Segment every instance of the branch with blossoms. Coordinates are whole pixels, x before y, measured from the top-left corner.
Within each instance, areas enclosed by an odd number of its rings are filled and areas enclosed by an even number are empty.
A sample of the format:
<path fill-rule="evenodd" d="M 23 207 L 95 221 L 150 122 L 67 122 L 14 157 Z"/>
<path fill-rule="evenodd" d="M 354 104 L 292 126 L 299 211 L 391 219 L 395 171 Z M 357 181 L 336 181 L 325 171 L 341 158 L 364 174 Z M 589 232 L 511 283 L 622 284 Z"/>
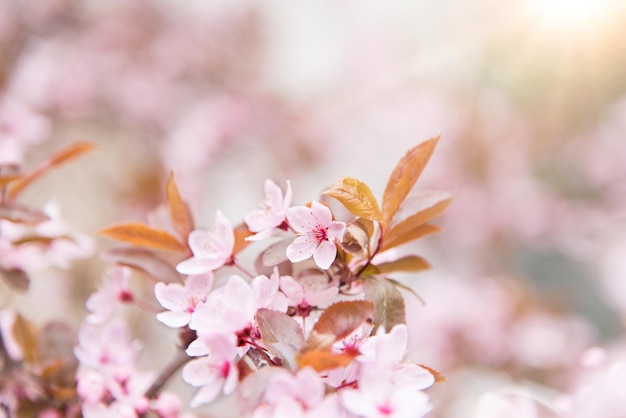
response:
<path fill-rule="evenodd" d="M 351 217 L 339 221 L 328 204 L 316 199 L 304 205 L 293 205 L 291 185 L 288 181 L 284 189 L 269 179 L 265 183 L 265 199 L 260 208 L 249 212 L 240 225 L 235 225 L 218 209 L 212 230 L 199 229 L 171 173 L 165 188 L 166 201 L 148 224 L 136 222 L 117 224 L 103 229 L 99 233 L 126 244 L 106 250 L 101 256 L 110 264 L 101 287 L 85 302 L 89 313 L 81 327 L 73 353 L 78 362 L 75 385 L 68 388 L 63 410 L 67 416 L 70 405 L 88 418 L 113 416 L 174 418 L 186 416 L 180 397 L 166 389 L 179 370 L 185 382 L 197 389 L 190 406 L 209 403 L 221 396 L 235 393 L 243 416 L 335 416 L 358 417 L 389 416 L 424 416 L 433 408 L 425 389 L 444 378 L 435 370 L 406 358 L 408 339 L 402 290 L 414 291 L 389 276 L 393 272 L 416 272 L 429 268 L 428 262 L 418 255 L 397 256 L 395 248 L 440 230 L 429 222 L 441 213 L 451 201 L 447 193 L 411 193 L 436 146 L 438 137 L 410 149 L 393 170 L 380 205 L 368 186 L 355 178 L 343 177 L 322 193 L 344 205 Z M 163 325 L 178 330 L 178 347 L 175 357 L 159 372 L 138 368 L 138 357 L 143 349 L 117 311 L 122 305 L 132 305 L 149 313 Z M 29 354 L 38 331 L 25 324 L 14 326 L 18 351 Z M 159 305 L 143 299 L 130 283 L 137 277 L 144 278 Z M 253 244 L 261 249 L 252 265 L 243 264 L 239 255 Z M 13 323 L 24 323 L 19 317 Z"/>
<path fill-rule="evenodd" d="M 366 184 L 354 178 L 342 178 L 322 193 L 338 200 L 353 216 L 346 222 L 336 220 L 330 206 L 316 199 L 305 205 L 293 205 L 291 185 L 288 181 L 284 190 L 269 179 L 265 183 L 265 198 L 260 209 L 249 212 L 237 227 L 219 210 L 211 230 L 196 229 L 194 220 L 171 175 L 166 185 L 168 224 L 121 223 L 102 230 L 102 234 L 131 245 L 111 249 L 104 255 L 114 266 L 109 280 L 129 268 L 140 271 L 154 279 L 154 294 L 162 309 L 155 318 L 168 327 L 180 329 L 180 349 L 185 352 L 143 396 L 154 399 L 178 366 L 182 367 L 182 379 L 198 389 L 190 405 L 197 406 L 238 391 L 242 413 L 252 416 L 271 416 L 287 410 L 296 415 L 358 416 L 401 415 L 410 408 L 412 416 L 423 416 L 432 408 L 423 390 L 442 377 L 433 370 L 406 359 L 407 337 L 404 300 L 400 289 L 410 289 L 387 275 L 397 271 L 416 272 L 430 267 L 426 260 L 416 254 L 393 259 L 396 247 L 440 230 L 429 222 L 443 211 L 450 201 L 449 194 L 410 194 L 436 146 L 438 137 L 412 148 L 395 167 L 383 194 L 382 209 Z M 126 279 L 119 278 L 88 300 L 93 317 L 104 323 L 112 300 L 133 301 Z M 241 265 L 239 254 L 251 243 L 268 242 L 251 267 Z M 112 362 L 97 363 L 80 354 L 81 363 L 107 380 Z M 111 408 L 111 389 L 104 397 L 93 396 L 84 400 L 99 408 Z M 180 258 L 173 264 L 168 253 L 179 254 Z M 239 272 L 223 276 L 227 268 Z M 225 283 L 215 288 L 218 277 Z"/>

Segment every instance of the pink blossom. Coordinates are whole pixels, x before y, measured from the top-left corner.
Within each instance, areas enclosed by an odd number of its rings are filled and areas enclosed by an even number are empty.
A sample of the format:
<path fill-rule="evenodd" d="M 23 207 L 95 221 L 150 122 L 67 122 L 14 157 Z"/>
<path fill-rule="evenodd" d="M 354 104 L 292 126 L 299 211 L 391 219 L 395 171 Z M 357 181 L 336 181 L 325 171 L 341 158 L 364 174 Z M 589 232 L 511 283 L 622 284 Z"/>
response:
<path fill-rule="evenodd" d="M 280 288 L 287 298 L 290 305 L 295 307 L 298 315 L 303 317 L 308 316 L 312 307 L 319 306 L 329 301 L 338 294 L 338 286 L 330 286 L 326 277 L 321 275 L 309 275 L 300 277 L 296 280 L 290 276 L 280 276 Z"/>
<path fill-rule="evenodd" d="M 169 327 L 177 328 L 182 327 L 188 324 L 195 309 L 198 304 L 205 301 L 213 283 L 214 277 L 210 271 L 204 274 L 188 276 L 184 285 L 176 283 L 167 284 L 160 282 L 155 285 L 155 295 L 160 304 L 167 310 L 156 315 L 157 319 Z"/>
<path fill-rule="evenodd" d="M 265 396 L 266 402 L 258 406 L 253 413 L 253 418 L 290 417 L 298 418 L 311 417 L 337 417 L 341 415 L 337 397 L 332 395 L 325 398 L 325 386 L 319 375 L 309 368 L 303 368 L 295 376 L 286 371 L 277 372 L 268 380 Z"/>
<path fill-rule="evenodd" d="M 287 187 L 284 198 L 282 191 L 278 185 L 270 180 L 265 180 L 265 199 L 263 203 L 263 209 L 257 209 L 245 215 L 244 219 L 250 231 L 256 234 L 245 239 L 252 241 L 264 239 L 270 236 L 274 230 L 285 222 L 286 212 L 290 205 L 292 198 L 291 184 L 287 180 Z"/>
<path fill-rule="evenodd" d="M 205 338 L 205 343 L 209 349 L 210 355 L 193 360 L 184 367 L 182 373 L 182 377 L 184 381 L 193 386 L 201 388 L 194 397 L 191 402 L 192 407 L 213 401 L 220 393 L 229 394 L 235 390 L 238 382 L 238 371 L 235 359 L 237 354 L 236 347 L 228 337 L 220 334 L 214 334 Z"/>
<path fill-rule="evenodd" d="M 289 224 L 296 232 L 298 236 L 288 247 L 286 254 L 290 261 L 295 262 L 306 260 L 312 256 L 316 264 L 323 269 L 328 269 L 336 258 L 337 250 L 335 243 L 342 239 L 346 227 L 345 223 L 332 220 L 332 214 L 329 208 L 319 202 L 313 201 L 310 208 L 305 206 L 298 206 L 287 209 L 287 217 Z"/>
<path fill-rule="evenodd" d="M 234 245 L 235 241 L 233 228 L 227 218 L 218 210 L 216 214 L 215 227 L 215 232 L 210 231 L 196 230 L 190 233 L 188 240 L 193 256 L 190 258 L 179 263 L 176 268 L 181 274 L 195 275 L 218 269 L 224 265 L 232 262 Z"/>
<path fill-rule="evenodd" d="M 120 266 L 112 266 L 107 271 L 102 285 L 99 290 L 91 295 L 86 302 L 86 306 L 90 313 L 85 320 L 91 323 L 103 323 L 112 316 L 115 311 L 121 304 L 133 301 L 134 295 L 129 286 L 131 271 L 129 268 Z"/>
<path fill-rule="evenodd" d="M 235 336 L 245 338 L 256 329 L 255 318 L 257 310 L 261 308 L 268 308 L 285 312 L 287 308 L 287 303 L 283 295 L 278 291 L 278 279 L 277 274 L 269 278 L 262 276 L 258 276 L 250 283 L 236 274 L 230 277 L 226 285 L 212 292 L 204 303 L 199 304 L 191 317 L 190 328 L 197 331 L 199 338 L 190 344 L 187 350 L 188 355 L 199 356 L 209 353 L 203 337 L 218 334 L 232 336 L 235 343 Z"/>
<path fill-rule="evenodd" d="M 115 376 L 121 378 L 130 375 L 134 367 L 137 354 L 141 347 L 137 341 L 131 341 L 127 327 L 122 321 L 109 321 L 101 329 L 89 323 L 83 323 L 78 333 L 78 339 L 79 345 L 74 348 L 74 353 L 82 365 L 98 371 L 107 376 Z"/>
<path fill-rule="evenodd" d="M 429 398 L 425 393 L 413 387 L 393 384 L 387 373 L 380 368 L 372 367 L 363 369 L 357 389 L 345 389 L 340 392 L 341 403 L 348 411 L 360 417 L 373 418 L 403 417 L 408 418 L 417 418 L 425 416 L 432 408 Z"/>

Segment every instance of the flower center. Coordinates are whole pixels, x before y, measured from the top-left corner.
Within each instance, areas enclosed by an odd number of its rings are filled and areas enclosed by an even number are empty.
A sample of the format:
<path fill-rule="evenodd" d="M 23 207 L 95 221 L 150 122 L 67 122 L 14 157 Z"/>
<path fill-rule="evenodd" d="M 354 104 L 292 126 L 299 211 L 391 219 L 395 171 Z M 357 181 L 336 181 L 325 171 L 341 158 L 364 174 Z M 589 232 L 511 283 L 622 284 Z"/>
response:
<path fill-rule="evenodd" d="M 325 227 L 318 226 L 313 232 L 315 238 L 318 243 L 320 243 L 323 241 L 328 240 L 328 233 L 327 235 L 328 228 L 323 228 Z"/>

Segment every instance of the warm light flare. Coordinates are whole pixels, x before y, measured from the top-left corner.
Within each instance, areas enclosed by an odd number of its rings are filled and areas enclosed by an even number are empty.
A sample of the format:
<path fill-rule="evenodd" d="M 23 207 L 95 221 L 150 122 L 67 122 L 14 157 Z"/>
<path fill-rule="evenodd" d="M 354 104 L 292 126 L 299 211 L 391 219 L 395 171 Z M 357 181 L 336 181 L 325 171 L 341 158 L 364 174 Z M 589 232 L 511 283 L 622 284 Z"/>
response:
<path fill-rule="evenodd" d="M 602 27 L 600 25 L 610 19 L 615 13 L 619 4 L 618 0 L 529 0 L 528 4 L 529 10 L 535 20 L 546 28 L 557 30 L 566 30 L 574 33 L 581 30 L 588 30 Z"/>

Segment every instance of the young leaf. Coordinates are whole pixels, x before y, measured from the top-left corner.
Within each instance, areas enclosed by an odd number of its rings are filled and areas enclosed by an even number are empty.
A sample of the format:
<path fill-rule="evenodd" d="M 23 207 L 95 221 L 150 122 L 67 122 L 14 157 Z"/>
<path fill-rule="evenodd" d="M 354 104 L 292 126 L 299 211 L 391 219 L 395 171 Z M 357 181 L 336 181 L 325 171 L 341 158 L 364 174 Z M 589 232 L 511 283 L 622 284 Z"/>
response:
<path fill-rule="evenodd" d="M 378 276 L 371 276 L 366 279 L 364 289 L 366 299 L 373 302 L 375 307 L 373 315 L 373 322 L 376 329 L 381 326 L 387 331 L 391 330 L 396 324 L 406 323 L 405 303 L 402 295 L 393 283 L 382 277 Z"/>
<path fill-rule="evenodd" d="M 272 344 L 279 343 L 287 343 L 294 346 L 298 351 L 304 344 L 304 337 L 302 328 L 293 318 L 284 313 L 268 309 L 258 309 L 256 316 L 257 322 L 263 343 L 268 349 Z"/>
<path fill-rule="evenodd" d="M 381 273 L 388 273 L 397 271 L 412 272 L 416 272 L 426 270 L 432 267 L 424 258 L 414 255 L 410 255 L 390 262 L 383 263 L 376 266 Z"/>
<path fill-rule="evenodd" d="M 14 337 L 22 352 L 24 359 L 27 363 L 36 363 L 39 357 L 37 341 L 37 333 L 34 325 L 19 314 L 17 314 L 12 328 L 12 332 Z"/>
<path fill-rule="evenodd" d="M 247 241 L 246 238 L 254 234 L 248 230 L 245 224 L 241 224 L 233 229 L 235 240 L 235 244 L 233 250 L 233 254 L 237 254 L 251 244 L 251 241 Z"/>
<path fill-rule="evenodd" d="M 382 223 L 387 225 L 398 209 L 419 178 L 432 154 L 440 137 L 438 136 L 428 140 L 409 150 L 394 169 L 389 179 L 383 196 L 382 213 Z"/>
<path fill-rule="evenodd" d="M 343 239 L 340 246 L 346 251 L 352 254 L 362 257 L 369 256 L 370 254 L 370 249 L 369 245 L 371 237 L 367 228 L 363 221 L 372 223 L 371 221 L 364 219 L 358 219 L 347 224 Z"/>
<path fill-rule="evenodd" d="M 175 230 L 183 241 L 186 242 L 188 235 L 195 229 L 193 217 L 186 202 L 182 199 L 175 181 L 173 172 L 171 172 L 166 185 L 166 195 L 170 218 L 173 226 Z"/>
<path fill-rule="evenodd" d="M 386 235 L 385 236 L 380 250 L 381 252 L 386 250 L 406 243 L 423 237 L 435 233 L 439 232 L 443 229 L 433 224 L 424 224 L 412 229 L 395 228 Z"/>
<path fill-rule="evenodd" d="M 348 335 L 352 332 L 371 316 L 374 310 L 374 305 L 368 301 L 359 300 L 357 301 L 341 301 L 334 304 L 327 308 L 322 314 L 313 328 L 306 345 L 307 349 L 326 350 L 330 348 L 334 342 L 340 340 Z"/>
<path fill-rule="evenodd" d="M 114 225 L 99 231 L 99 234 L 130 244 L 141 247 L 146 247 L 161 250 L 184 253 L 187 249 L 176 238 L 165 231 L 147 226 L 140 223 L 134 222 L 130 223 Z"/>
<path fill-rule="evenodd" d="M 56 153 L 39 167 L 29 173 L 22 176 L 11 184 L 8 195 L 9 199 L 13 199 L 27 187 L 31 183 L 45 174 L 52 169 L 84 154 L 94 150 L 97 148 L 92 144 L 87 142 L 78 142 L 67 146 Z"/>
<path fill-rule="evenodd" d="M 299 359 L 298 363 L 300 368 L 303 368 L 308 366 L 319 372 L 336 368 L 342 366 L 347 366 L 353 360 L 352 356 L 345 354 L 337 354 L 327 350 L 312 350 L 304 353 Z"/>
<path fill-rule="evenodd" d="M 114 247 L 104 251 L 101 256 L 104 261 L 110 264 L 120 264 L 140 271 L 152 277 L 158 281 L 162 281 L 168 283 L 183 283 L 185 277 L 177 272 L 174 266 L 150 250 L 140 248 L 126 247 Z"/>
<path fill-rule="evenodd" d="M 9 286 L 16 290 L 24 292 L 28 290 L 30 282 L 30 280 L 26 273 L 22 270 L 16 269 L 8 269 L 0 268 L 0 277 L 2 277 Z"/>
<path fill-rule="evenodd" d="M 357 179 L 348 177 L 345 177 L 338 180 L 328 189 L 322 193 L 333 197 L 340 201 L 352 214 L 365 219 L 380 221 L 382 216 L 379 206 L 369 187 L 364 183 Z"/>
<path fill-rule="evenodd" d="M 40 210 L 12 202 L 7 206 L 0 206 L 0 218 L 14 223 L 35 224 L 49 220 L 50 220 L 50 217 Z"/>
<path fill-rule="evenodd" d="M 423 224 L 431 220 L 442 213 L 450 203 L 452 198 L 449 193 L 443 193 L 432 192 L 413 195 L 406 199 L 392 220 L 393 223 L 388 232 L 387 237 L 399 234 L 401 231 L 414 229 Z"/>

